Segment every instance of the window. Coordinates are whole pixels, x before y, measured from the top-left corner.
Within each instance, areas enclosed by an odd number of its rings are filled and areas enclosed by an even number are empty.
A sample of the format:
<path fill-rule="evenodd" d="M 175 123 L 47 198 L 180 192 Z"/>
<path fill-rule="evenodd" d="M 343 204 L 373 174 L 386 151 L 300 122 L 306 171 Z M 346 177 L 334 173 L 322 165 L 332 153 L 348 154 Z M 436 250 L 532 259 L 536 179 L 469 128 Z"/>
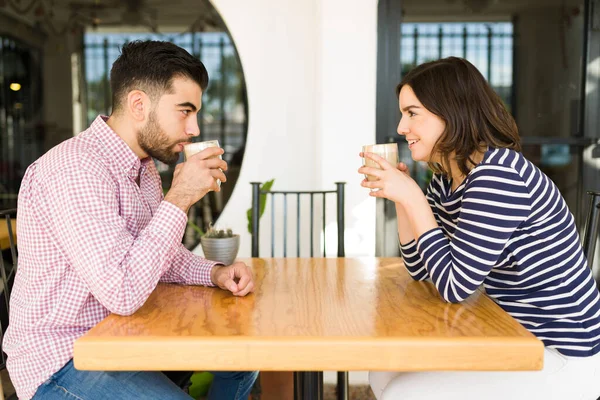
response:
<path fill-rule="evenodd" d="M 513 112 L 515 104 L 515 95 L 513 85 L 513 24 L 508 22 L 482 23 L 471 22 L 467 23 L 402 23 L 402 30 L 400 54 L 401 58 L 401 75 L 403 76 L 416 66 L 423 63 L 451 56 L 461 57 L 467 59 L 477 67 L 503 101 L 509 111 Z M 412 162 L 408 148 L 400 139 L 400 159 L 407 160 L 412 175 L 422 188 L 426 188 L 432 175 L 426 164 Z"/>
<path fill-rule="evenodd" d="M 503 100 L 510 111 L 513 107 L 513 24 L 509 22 L 498 22 L 494 23 L 402 23 L 401 59 L 403 76 L 415 66 L 425 62 L 447 57 L 454 56 L 465 58 L 476 66 Z"/>
<path fill-rule="evenodd" d="M 20 184 L 26 169 L 30 164 L 43 154 L 45 134 L 42 123 L 43 115 L 43 107 L 42 84 L 40 64 L 41 51 L 13 38 L 0 35 L 0 208 L 10 208 L 15 207 Z"/>
<path fill-rule="evenodd" d="M 215 222 L 230 197 L 240 170 L 244 152 L 247 132 L 247 98 L 244 78 L 235 48 L 228 34 L 224 32 L 195 32 L 166 34 L 86 33 L 84 37 L 84 62 L 87 105 L 85 114 L 89 125 L 98 114 L 109 115 L 111 102 L 109 79 L 110 68 L 120 53 L 121 45 L 134 40 L 168 40 L 187 50 L 191 54 L 199 58 L 207 68 L 210 80 L 208 89 L 203 95 L 203 106 L 197 118 L 201 133 L 194 141 L 217 140 L 225 151 L 224 158 L 228 163 L 227 182 L 219 193 L 211 192 L 190 210 L 190 220 L 205 231 L 210 223 Z M 169 189 L 174 168 L 156 161 L 157 169 L 161 175 L 164 191 Z M 192 248 L 197 242 L 192 228 L 184 240 Z"/>

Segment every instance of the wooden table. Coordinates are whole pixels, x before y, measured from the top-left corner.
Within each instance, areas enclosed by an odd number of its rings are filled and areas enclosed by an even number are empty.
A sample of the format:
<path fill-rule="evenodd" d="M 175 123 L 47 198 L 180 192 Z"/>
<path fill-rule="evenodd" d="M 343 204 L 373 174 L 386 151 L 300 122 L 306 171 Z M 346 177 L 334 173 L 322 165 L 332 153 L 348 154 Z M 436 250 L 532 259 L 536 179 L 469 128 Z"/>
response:
<path fill-rule="evenodd" d="M 398 258 L 380 258 L 354 259 L 350 258 L 308 259 L 245 259 L 253 268 L 258 288 L 255 293 L 244 298 L 237 298 L 223 291 L 209 288 L 160 284 L 142 308 L 130 317 L 111 315 L 74 343 L 74 360 L 76 368 L 86 370 L 264 370 L 310 371 L 387 370 L 412 371 L 451 370 L 540 370 L 543 365 L 543 344 L 480 291 L 461 304 L 444 303 L 431 283 L 412 281 Z M 305 398 L 320 398 L 317 388 L 312 386 Z"/>
<path fill-rule="evenodd" d="M 0 217 L 0 250 L 10 249 L 9 235 L 7 223 L 4 217 Z M 11 220 L 13 237 L 16 244 L 17 237 L 16 236 L 17 229 L 16 231 L 16 219 L 12 218 Z"/>

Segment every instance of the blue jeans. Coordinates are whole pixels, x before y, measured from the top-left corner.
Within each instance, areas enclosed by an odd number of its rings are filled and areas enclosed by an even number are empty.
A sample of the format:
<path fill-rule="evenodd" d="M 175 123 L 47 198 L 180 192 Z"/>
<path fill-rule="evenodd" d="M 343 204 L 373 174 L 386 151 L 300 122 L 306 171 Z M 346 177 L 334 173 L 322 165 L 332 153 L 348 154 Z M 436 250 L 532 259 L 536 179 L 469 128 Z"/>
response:
<path fill-rule="evenodd" d="M 33 399 L 90 400 L 101 400 L 110 399 L 121 400 L 135 399 L 188 400 L 193 399 L 164 374 L 160 372 L 123 372 L 81 371 L 75 369 L 71 360 L 38 388 Z M 208 395 L 209 400 L 247 400 L 253 384 L 259 372 L 213 372 L 214 376 Z"/>

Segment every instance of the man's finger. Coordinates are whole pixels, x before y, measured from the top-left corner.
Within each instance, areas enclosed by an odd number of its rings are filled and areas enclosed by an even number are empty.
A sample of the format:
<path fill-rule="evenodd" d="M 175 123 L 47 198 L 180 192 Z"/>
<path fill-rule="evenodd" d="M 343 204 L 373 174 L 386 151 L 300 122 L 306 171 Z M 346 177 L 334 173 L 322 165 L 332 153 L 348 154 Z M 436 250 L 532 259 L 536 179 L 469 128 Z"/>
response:
<path fill-rule="evenodd" d="M 224 171 L 228 169 L 228 165 L 227 162 L 218 158 L 212 158 L 214 159 L 204 160 L 206 167 L 213 169 L 219 169 L 224 170 Z"/>
<path fill-rule="evenodd" d="M 227 178 L 223 171 L 216 169 L 212 169 L 211 168 L 210 173 L 213 178 L 221 180 L 221 182 L 226 182 L 227 180 Z"/>
<path fill-rule="evenodd" d="M 242 297 L 250 293 L 254 290 L 254 284 L 251 280 L 245 288 L 235 293 L 232 293 L 236 296 L 238 296 Z"/>
<path fill-rule="evenodd" d="M 224 150 L 222 148 L 218 147 L 209 147 L 193 155 L 190 159 L 198 159 L 205 160 L 213 157 L 217 157 L 223 154 L 224 154 Z"/>
<path fill-rule="evenodd" d="M 248 271 L 244 271 L 240 271 L 239 278 L 240 278 L 237 284 L 238 288 L 238 290 L 242 291 L 243 290 L 248 286 L 248 284 L 252 282 L 252 277 Z"/>
<path fill-rule="evenodd" d="M 238 285 L 235 283 L 233 279 L 229 278 L 223 283 L 223 288 L 227 289 L 228 290 L 233 293 L 235 293 L 239 291 Z"/>

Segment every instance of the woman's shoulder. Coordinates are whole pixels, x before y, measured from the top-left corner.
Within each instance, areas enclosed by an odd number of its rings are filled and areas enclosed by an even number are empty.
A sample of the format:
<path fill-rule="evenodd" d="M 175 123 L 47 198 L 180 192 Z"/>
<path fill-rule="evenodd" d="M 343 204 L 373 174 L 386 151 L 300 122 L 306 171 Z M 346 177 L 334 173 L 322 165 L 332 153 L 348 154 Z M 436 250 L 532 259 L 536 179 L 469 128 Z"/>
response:
<path fill-rule="evenodd" d="M 536 174 L 537 168 L 519 152 L 512 149 L 502 148 L 489 148 L 486 152 L 484 158 L 476 167 L 472 169 L 467 180 L 467 183 L 484 180 L 497 181 L 507 183 L 512 182 L 515 184 L 521 185 L 531 181 L 531 173 Z"/>
<path fill-rule="evenodd" d="M 512 149 L 504 148 L 490 148 L 486 152 L 481 163 L 476 166 L 473 171 L 479 174 L 488 172 L 499 171 L 504 171 L 505 173 L 518 175 L 522 178 L 526 178 L 537 169 L 521 152 Z"/>
<path fill-rule="evenodd" d="M 494 165 L 514 167 L 519 164 L 527 161 L 521 152 L 512 149 L 506 148 L 497 148 L 489 147 L 485 154 L 482 162 L 480 163 L 483 165 Z"/>

